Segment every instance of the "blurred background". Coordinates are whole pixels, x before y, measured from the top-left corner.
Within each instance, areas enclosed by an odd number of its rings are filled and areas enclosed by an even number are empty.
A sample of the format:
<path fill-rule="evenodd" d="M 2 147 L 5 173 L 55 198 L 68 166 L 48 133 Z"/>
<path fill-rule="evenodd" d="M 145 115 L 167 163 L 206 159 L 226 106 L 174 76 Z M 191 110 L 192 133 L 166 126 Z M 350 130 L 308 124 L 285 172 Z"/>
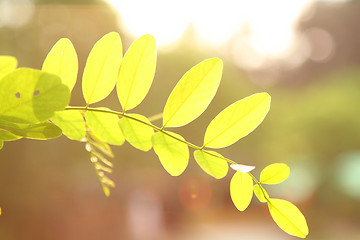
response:
<path fill-rule="evenodd" d="M 81 77 L 86 59 L 94 43 L 107 32 L 116 31 L 120 33 L 125 51 L 135 39 L 145 34 L 152 34 L 157 41 L 158 51 L 157 72 L 148 96 L 133 112 L 151 116 L 161 112 L 172 89 L 186 71 L 204 59 L 218 57 L 225 61 L 222 82 L 216 96 L 205 113 L 187 126 L 173 130 L 183 135 L 188 141 L 200 145 L 207 125 L 226 106 L 253 93 L 265 91 L 272 95 L 272 107 L 264 122 L 252 133 L 231 146 L 218 152 L 239 163 L 255 165 L 254 175 L 259 176 L 260 170 L 271 163 L 284 162 L 291 167 L 290 177 L 282 184 L 266 188 L 272 197 L 287 199 L 296 204 L 307 218 L 310 233 L 307 239 L 317 240 L 360 239 L 360 34 L 360 1 L 322 0 L 240 0 L 236 1 L 188 0 L 177 1 L 67 0 L 58 1 L 42 0 L 0 0 L 0 55 L 11 55 L 17 58 L 20 66 L 40 69 L 47 53 L 58 39 L 66 37 L 72 41 L 78 54 L 80 67 L 78 79 L 70 105 L 84 105 L 81 90 Z M 0 153 L 0 205 L 2 209 L 0 220 L 0 240 L 117 239 L 176 240 L 251 239 L 297 239 L 281 231 L 273 221 L 266 206 L 254 199 L 246 212 L 239 212 L 232 204 L 229 193 L 229 183 L 234 171 L 230 170 L 226 179 L 216 180 L 204 173 L 191 157 L 187 170 L 180 177 L 171 177 L 162 167 L 154 152 L 140 152 L 126 143 L 120 147 L 113 147 L 115 168 L 111 176 L 116 185 L 107 199 L 104 195 L 83 143 L 71 141 L 64 136 L 50 141 L 21 140 L 6 143 Z M 121 110 L 115 92 L 108 98 L 96 105 Z"/>

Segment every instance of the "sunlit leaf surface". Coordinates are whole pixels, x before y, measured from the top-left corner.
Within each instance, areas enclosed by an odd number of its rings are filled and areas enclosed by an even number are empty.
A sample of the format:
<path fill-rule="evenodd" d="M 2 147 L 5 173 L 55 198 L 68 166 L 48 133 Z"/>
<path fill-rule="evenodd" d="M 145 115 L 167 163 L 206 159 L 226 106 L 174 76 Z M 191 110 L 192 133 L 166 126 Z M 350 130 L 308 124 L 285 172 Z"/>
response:
<path fill-rule="evenodd" d="M 0 151 L 3 147 L 4 143 L 1 139 L 0 142 Z M 0 210 L 0 216 L 1 214 L 1 208 Z"/>
<path fill-rule="evenodd" d="M 215 155 L 217 155 L 213 156 L 203 151 L 197 150 L 195 151 L 194 152 L 194 157 L 196 161 L 203 170 L 208 174 L 212 176 L 217 179 L 221 179 L 221 178 L 225 177 L 228 171 L 228 163 L 224 160 L 220 158 L 219 158 L 215 156 L 223 157 L 221 155 L 213 151 L 208 151 L 211 153 Z"/>
<path fill-rule="evenodd" d="M 45 140 L 55 138 L 61 136 L 62 133 L 60 128 L 53 124 L 49 122 L 45 122 L 33 124 L 27 124 L 13 123 L 4 121 L 0 121 L 0 129 L 2 129 L 18 136 L 22 136 L 23 137 L 32 139 Z"/>
<path fill-rule="evenodd" d="M 242 173 L 238 171 L 233 175 L 233 176 L 230 183 L 230 192 L 231 198 L 234 204 L 239 211 L 243 211 L 247 208 L 251 201 L 253 194 L 253 181 L 250 175 L 246 173 Z"/>
<path fill-rule="evenodd" d="M 51 119 L 51 121 L 59 127 L 62 131 L 64 135 L 73 140 L 77 140 L 79 141 L 85 138 L 86 131 L 85 128 L 85 123 L 83 117 L 80 112 L 76 111 L 68 111 L 64 110 L 66 111 L 60 111 L 55 113 L 55 114 Z"/>
<path fill-rule="evenodd" d="M 285 200 L 281 199 L 271 199 L 268 203 L 269 210 L 271 215 L 273 219 L 280 228 L 287 233 L 301 238 L 305 238 L 308 235 L 309 231 L 306 221 L 305 217 L 303 215 L 297 207 L 291 203 Z"/>
<path fill-rule="evenodd" d="M 221 60 L 217 58 L 213 58 L 204 61 L 195 66 L 188 71 L 184 75 L 177 84 L 171 93 L 165 105 L 163 116 L 163 126 L 170 127 L 176 127 L 184 125 L 192 121 L 205 111 L 215 94 L 220 83 L 222 73 L 223 65 Z"/>
<path fill-rule="evenodd" d="M 68 105 L 70 97 L 70 93 L 68 88 L 66 85 L 62 84 L 60 78 L 54 75 L 36 70 L 23 68 L 14 71 L 4 77 L 0 82 L 0 119 L 18 123 L 34 123 L 46 121 L 53 116 L 55 111 L 63 110 Z"/>
<path fill-rule="evenodd" d="M 0 129 L 0 141 L 11 141 L 16 140 L 22 138 L 21 136 L 18 136 L 6 130 Z"/>
<path fill-rule="evenodd" d="M 234 143 L 251 132 L 262 122 L 269 110 L 271 98 L 267 93 L 258 93 L 238 101 L 229 106 L 217 115 L 210 123 L 206 131 L 204 139 L 204 146 L 212 148 L 220 148 L 228 146 Z"/>
<path fill-rule="evenodd" d="M 103 141 L 110 144 L 117 145 L 122 145 L 125 140 L 121 130 L 118 124 L 119 119 L 116 115 L 108 113 L 88 111 L 85 113 L 85 117 L 87 125 L 94 135 Z"/>
<path fill-rule="evenodd" d="M 67 85 L 71 93 L 76 82 L 78 71 L 78 57 L 73 45 L 70 40 L 66 38 L 62 38 L 53 46 L 43 63 L 42 70 L 46 72 L 54 74 L 60 77 L 63 84 Z"/>
<path fill-rule="evenodd" d="M 152 145 L 151 138 L 154 133 L 154 131 L 151 127 L 147 126 L 144 124 L 132 119 L 123 117 L 125 118 L 120 119 L 119 121 L 119 125 L 123 133 L 125 138 L 131 145 L 140 150 L 145 151 L 149 151 L 152 147 Z M 142 120 L 142 121 L 150 124 L 150 121 L 144 116 L 137 114 L 128 114 L 128 116 L 138 119 Z"/>
<path fill-rule="evenodd" d="M 9 56 L 0 56 L 0 80 L 7 74 L 16 69 L 17 65 L 17 59 L 15 57 Z"/>
<path fill-rule="evenodd" d="M 183 173 L 186 168 L 188 164 L 189 158 L 189 151 L 188 146 L 184 143 L 177 140 L 161 132 L 158 132 L 153 135 L 152 139 L 153 147 L 155 152 L 158 156 L 162 165 L 169 174 L 173 176 L 178 176 Z M 169 132 L 168 133 L 184 141 L 183 137 L 175 133 Z"/>
<path fill-rule="evenodd" d="M 287 179 L 290 173 L 290 169 L 286 164 L 280 163 L 276 163 L 268 166 L 263 169 L 260 175 L 260 182 L 264 184 L 277 184 L 282 182 Z"/>
<path fill-rule="evenodd" d="M 268 200 L 269 198 L 269 196 L 267 192 L 257 184 L 255 184 L 254 187 L 253 192 L 254 190 L 255 195 L 258 199 L 259 201 L 264 203 L 268 201 L 266 199 L 267 198 Z M 264 192 L 265 194 L 265 195 L 264 197 Z M 265 198 L 265 197 L 265 196 L 267 197 Z"/>
<path fill-rule="evenodd" d="M 132 109 L 142 102 L 149 90 L 154 77 L 156 66 L 156 56 L 157 56 L 155 39 L 149 35 L 144 35 L 133 43 L 127 51 L 121 64 L 117 82 L 117 94 L 124 111 Z"/>
<path fill-rule="evenodd" d="M 118 33 L 111 32 L 101 38 L 94 46 L 91 51 L 87 60 L 83 75 L 82 82 L 82 88 L 83 94 L 85 101 L 89 104 L 97 102 L 107 97 L 115 86 L 120 65 L 122 57 L 122 45 L 120 37 Z"/>

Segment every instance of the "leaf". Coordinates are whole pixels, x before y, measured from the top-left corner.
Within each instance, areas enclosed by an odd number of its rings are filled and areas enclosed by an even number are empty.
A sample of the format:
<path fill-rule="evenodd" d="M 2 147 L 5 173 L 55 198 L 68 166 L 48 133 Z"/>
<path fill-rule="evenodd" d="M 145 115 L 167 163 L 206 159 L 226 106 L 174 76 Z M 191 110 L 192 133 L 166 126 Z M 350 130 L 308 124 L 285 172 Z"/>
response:
<path fill-rule="evenodd" d="M 10 141 L 17 140 L 23 137 L 19 136 L 18 136 L 6 130 L 4 130 L 0 129 L 0 141 Z"/>
<path fill-rule="evenodd" d="M 151 127 L 147 126 L 144 124 L 133 119 L 130 119 L 133 118 L 138 119 L 149 124 L 151 124 L 149 120 L 145 117 L 141 115 L 137 114 L 127 114 L 127 116 L 131 117 L 131 118 L 124 117 L 120 119 L 118 123 L 126 140 L 134 147 L 140 150 L 145 151 L 149 151 L 152 147 L 152 145 L 151 138 L 154 133 L 154 131 Z"/>
<path fill-rule="evenodd" d="M 120 37 L 118 33 L 112 32 L 102 37 L 99 41 L 95 44 L 90 53 L 85 66 L 82 81 L 82 90 L 84 98 L 87 104 L 95 103 L 107 97 L 115 86 L 120 65 L 122 57 L 122 45 Z"/>
<path fill-rule="evenodd" d="M 60 78 L 54 75 L 36 70 L 24 68 L 20 68 L 5 76 L 0 83 L 0 119 L 17 123 L 34 123 L 43 122 L 49 119 L 53 116 L 55 111 L 63 110 L 68 105 L 70 98 L 70 93 L 68 87 L 62 84 Z"/>
<path fill-rule="evenodd" d="M 255 195 L 258 199 L 259 201 L 263 203 L 267 202 L 267 200 L 266 199 L 267 198 L 268 199 L 269 199 L 269 195 L 268 194 L 265 190 L 266 189 L 262 188 L 257 184 L 256 183 L 253 187 L 253 192 L 254 190 Z M 264 196 L 264 192 L 265 194 L 265 196 Z M 265 197 L 266 196 L 267 197 L 265 198 Z"/>
<path fill-rule="evenodd" d="M 305 238 L 308 235 L 309 231 L 306 221 L 305 217 L 303 215 L 297 207 L 291 203 L 285 200 L 279 199 L 271 199 L 268 203 L 269 210 L 271 215 L 273 219 L 280 228 L 287 233 L 301 238 Z"/>
<path fill-rule="evenodd" d="M 61 136 L 62 133 L 60 128 L 59 128 L 55 125 L 49 122 L 45 122 L 33 124 L 17 124 L 9 122 L 4 121 L 0 121 L 0 128 L 16 135 L 32 139 L 45 140 L 55 138 Z"/>
<path fill-rule="evenodd" d="M 0 80 L 7 74 L 11 72 L 16 69 L 17 65 L 17 59 L 15 57 L 9 56 L 0 56 Z"/>
<path fill-rule="evenodd" d="M 63 134 L 72 140 L 76 140 L 80 141 L 85 138 L 86 133 L 85 126 L 85 122 L 82 115 L 79 111 L 68 111 L 67 110 L 63 111 L 55 112 L 55 114 L 51 119 L 51 121 L 61 129 Z"/>
<path fill-rule="evenodd" d="M 239 211 L 243 211 L 247 208 L 251 201 L 253 194 L 253 181 L 250 175 L 246 173 L 242 173 L 238 171 L 233 175 L 233 176 L 230 183 L 230 192 L 231 198 L 234 204 Z"/>
<path fill-rule="evenodd" d="M 189 158 L 189 151 L 188 146 L 184 143 L 169 136 L 161 132 L 157 132 L 152 136 L 152 140 L 153 146 L 155 152 L 159 158 L 161 163 L 164 168 L 170 175 L 174 176 L 178 176 L 183 173 L 186 168 L 188 164 Z M 183 141 L 185 141 L 183 137 L 175 133 L 169 132 L 165 132 Z"/>
<path fill-rule="evenodd" d="M 228 146 L 234 143 L 251 132 L 262 122 L 269 110 L 271 98 L 267 93 L 258 93 L 238 101 L 229 106 L 217 115 L 210 123 L 206 131 L 204 139 L 204 147 L 215 148 L 220 148 Z"/>
<path fill-rule="evenodd" d="M 200 150 L 196 150 L 195 152 L 194 150 L 194 157 L 196 161 L 203 170 L 208 174 L 212 176 L 217 179 L 221 179 L 221 178 L 225 177 L 228 171 L 228 164 L 225 160 L 221 159 L 221 155 L 213 151 L 209 151 L 209 153 L 213 154 L 220 157 L 216 157 L 211 155 L 206 152 Z"/>
<path fill-rule="evenodd" d="M 223 65 L 221 60 L 217 58 L 213 58 L 201 62 L 192 68 L 187 72 L 184 75 L 177 84 L 171 93 L 165 105 L 163 116 L 163 127 L 177 127 L 182 126 L 192 121 L 202 114 L 208 106 L 213 98 L 217 90 L 220 83 L 222 73 Z"/>
<path fill-rule="evenodd" d="M 124 112 L 134 108 L 143 101 L 149 90 L 154 77 L 156 66 L 156 54 L 157 56 L 155 39 L 150 35 L 144 35 L 132 44 L 126 53 L 120 67 L 117 83 L 117 93 Z"/>
<path fill-rule="evenodd" d="M 85 114 L 86 123 L 89 128 L 93 133 L 95 135 L 101 140 L 110 144 L 117 145 L 122 145 L 125 140 L 121 130 L 118 124 L 119 119 L 116 115 L 108 113 L 101 112 L 87 111 Z"/>
<path fill-rule="evenodd" d="M 70 40 L 66 38 L 62 38 L 53 46 L 43 63 L 42 70 L 46 72 L 51 73 L 60 77 L 63 84 L 67 85 L 71 93 L 76 82 L 78 71 L 78 57 L 73 45 Z"/>
<path fill-rule="evenodd" d="M 4 143 L 1 139 L 0 142 L 0 151 L 3 147 Z M 0 209 L 0 216 L 1 214 L 1 207 Z"/>
<path fill-rule="evenodd" d="M 280 163 L 276 163 L 268 166 L 263 169 L 260 175 L 260 182 L 264 184 L 277 184 L 282 182 L 287 179 L 290 173 L 290 169 L 286 164 Z"/>

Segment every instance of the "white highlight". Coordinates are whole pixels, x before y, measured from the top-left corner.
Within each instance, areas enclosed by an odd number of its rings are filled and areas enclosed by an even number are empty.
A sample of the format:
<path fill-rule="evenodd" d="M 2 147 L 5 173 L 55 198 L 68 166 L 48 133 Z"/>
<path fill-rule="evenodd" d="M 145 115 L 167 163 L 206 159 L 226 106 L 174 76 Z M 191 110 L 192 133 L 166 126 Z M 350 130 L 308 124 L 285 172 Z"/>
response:
<path fill-rule="evenodd" d="M 244 173 L 247 173 L 253 170 L 254 168 L 255 170 L 255 166 L 251 166 L 239 164 L 231 164 L 230 167 L 234 170 Z"/>

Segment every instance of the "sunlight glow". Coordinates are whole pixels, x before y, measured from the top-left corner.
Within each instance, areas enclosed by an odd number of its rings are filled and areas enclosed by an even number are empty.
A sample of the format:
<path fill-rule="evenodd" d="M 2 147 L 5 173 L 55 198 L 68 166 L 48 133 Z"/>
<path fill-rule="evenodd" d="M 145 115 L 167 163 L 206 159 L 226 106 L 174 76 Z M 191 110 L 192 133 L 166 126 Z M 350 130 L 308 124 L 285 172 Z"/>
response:
<path fill-rule="evenodd" d="M 283 57 L 294 53 L 293 48 L 298 45 L 299 37 L 295 31 L 295 25 L 302 12 L 310 6 L 314 0 L 275 0 L 271 1 L 259 0 L 240 0 L 236 1 L 228 0 L 219 1 L 209 0 L 200 0 L 196 1 L 190 0 L 175 1 L 157 0 L 150 1 L 144 0 L 123 1 L 119 0 L 108 0 L 108 2 L 116 8 L 119 13 L 122 24 L 135 38 L 145 34 L 151 34 L 157 39 L 157 43 L 160 48 L 175 43 L 180 40 L 186 31 L 192 31 L 198 43 L 212 47 L 216 47 L 228 45 L 233 51 L 234 60 L 241 65 L 245 62 L 256 61 L 247 65 L 254 67 L 260 66 L 265 59 Z M 244 47 L 239 47 L 239 42 Z"/>

